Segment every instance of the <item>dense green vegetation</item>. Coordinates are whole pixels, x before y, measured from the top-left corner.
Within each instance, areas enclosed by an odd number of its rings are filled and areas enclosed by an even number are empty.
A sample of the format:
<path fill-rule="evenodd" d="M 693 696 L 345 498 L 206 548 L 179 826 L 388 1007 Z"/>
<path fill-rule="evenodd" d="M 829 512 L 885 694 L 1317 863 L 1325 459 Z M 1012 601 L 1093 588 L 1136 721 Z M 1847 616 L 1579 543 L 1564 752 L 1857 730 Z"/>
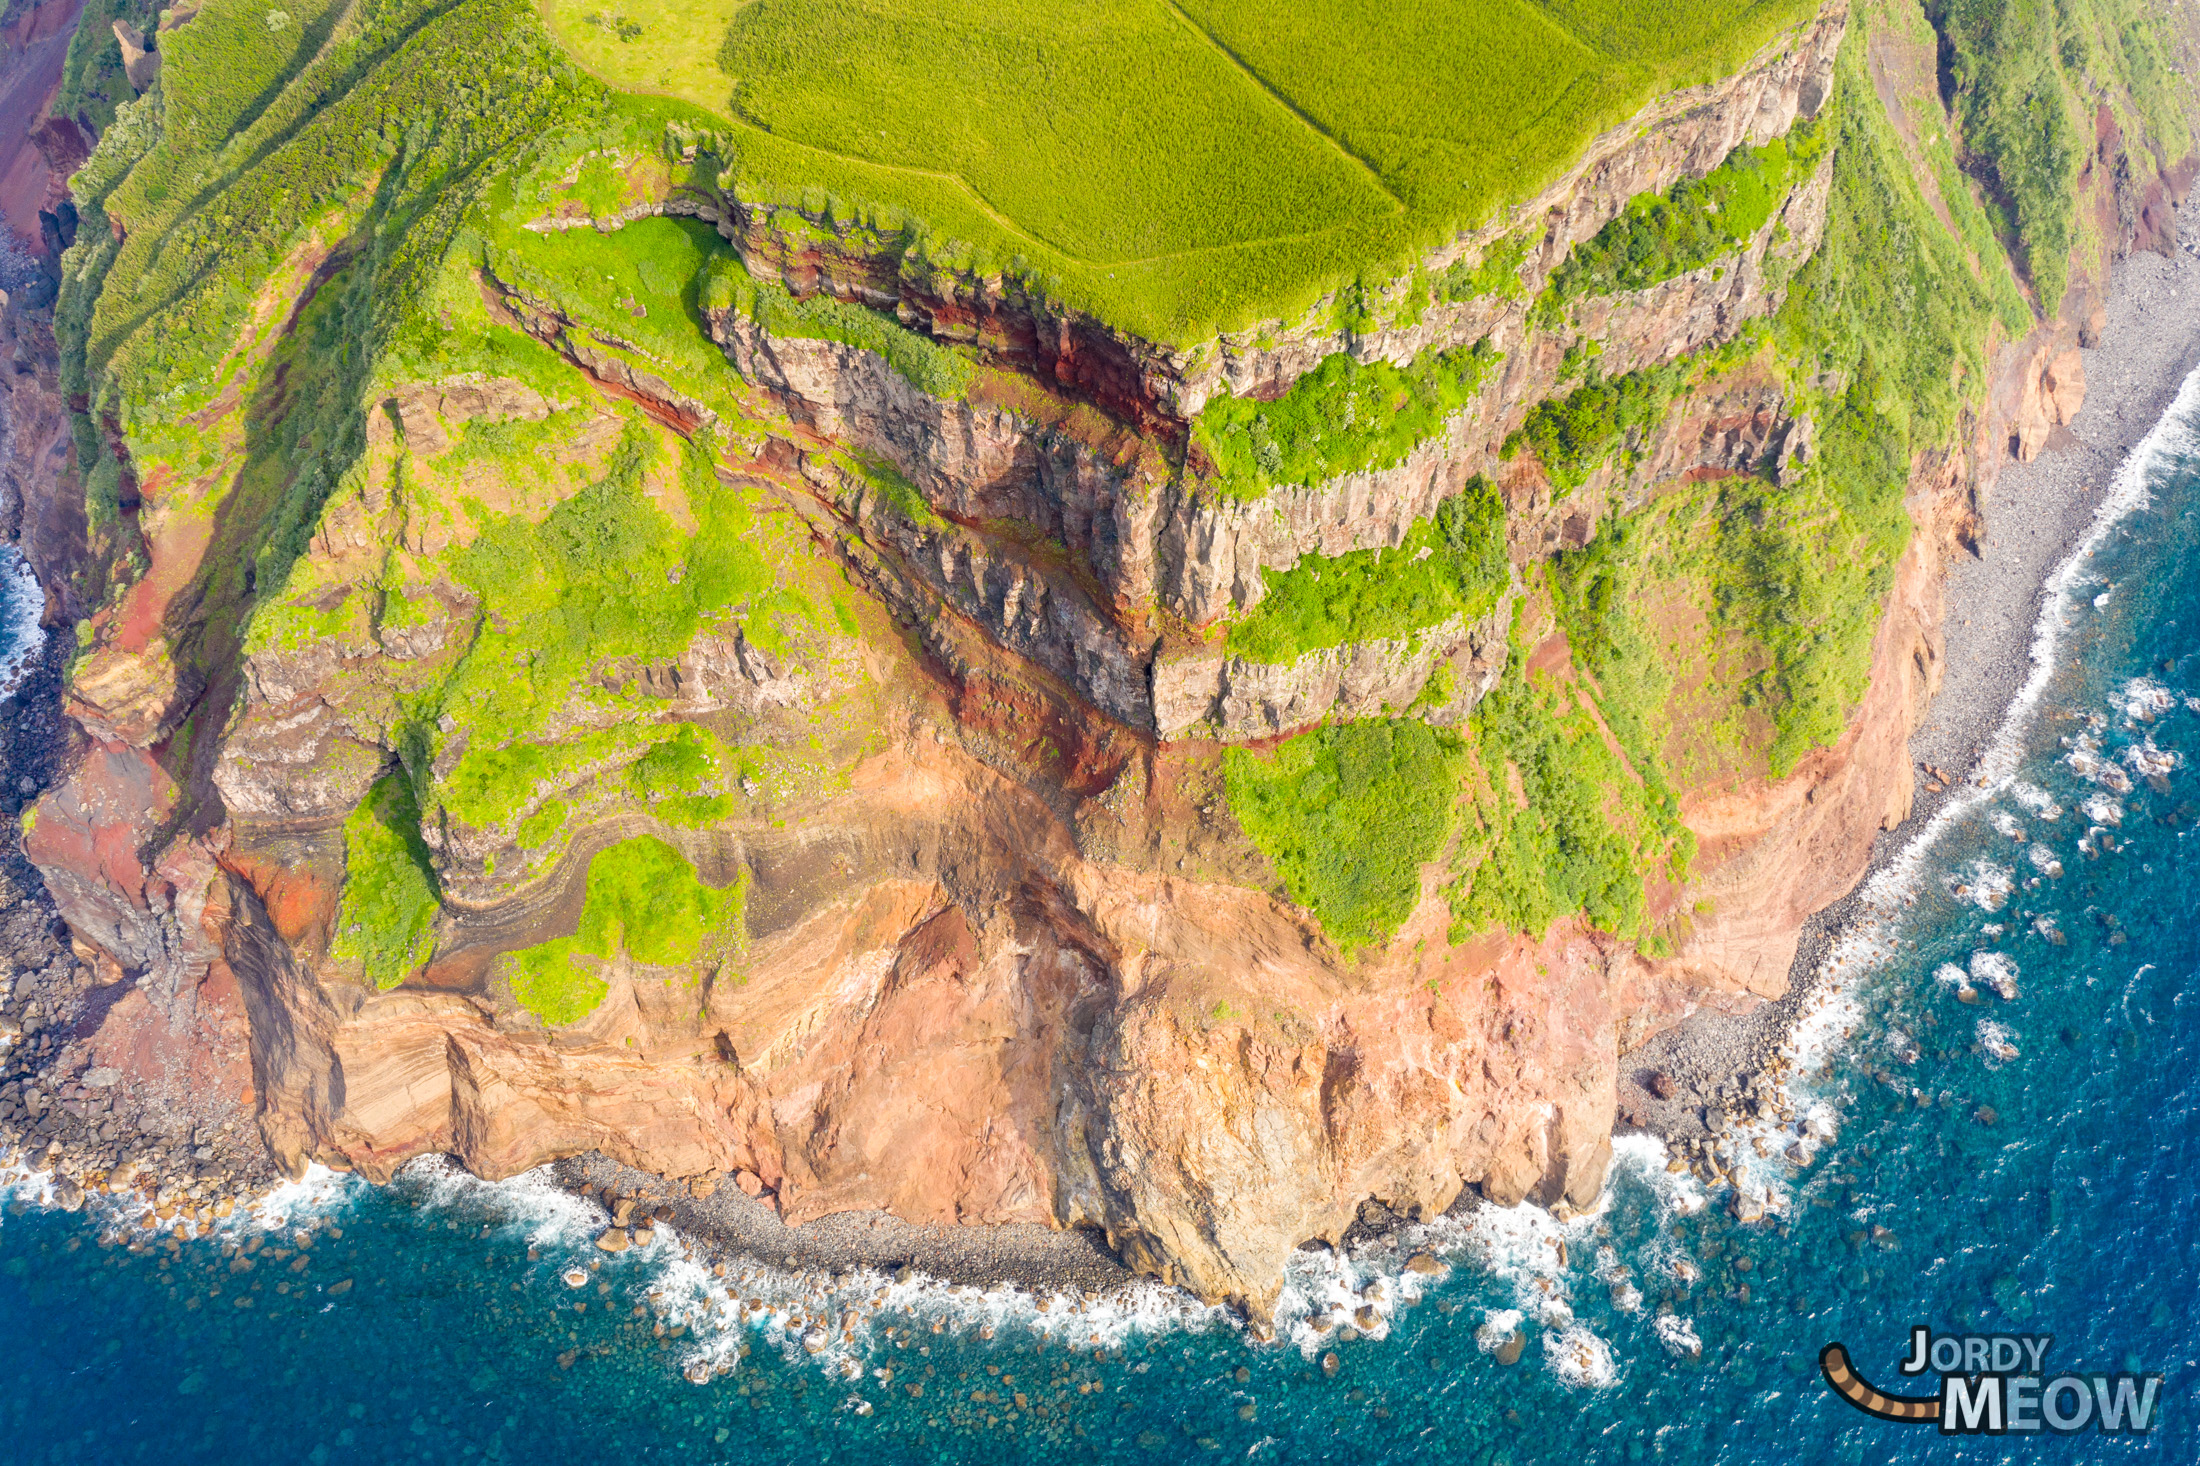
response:
<path fill-rule="evenodd" d="M 1371 13 L 1338 0 L 1109 0 L 880 3 L 876 0 L 684 0 L 634 19 L 636 34 L 587 23 L 584 0 L 543 0 L 561 43 L 612 85 L 683 97 L 730 122 L 721 157 L 742 197 L 888 233 L 909 260 L 1009 275 L 1116 325 L 1173 345 L 1305 309 L 1348 282 L 1409 274 L 1419 255 L 1535 192 L 1588 140 L 1666 89 L 1725 74 L 1816 7 L 1807 0 L 1713 0 L 1657 7 L 1646 32 L 1641 7 L 1616 0 L 1489 0 L 1468 9 L 1422 2 Z M 715 73 L 673 38 L 714 33 L 725 35 Z"/>
<path fill-rule="evenodd" d="M 1403 369 L 1381 360 L 1366 365 L 1343 351 L 1330 356 L 1273 401 L 1220 395 L 1208 403 L 1193 425 L 1194 441 L 1214 466 L 1216 487 L 1231 497 L 1252 498 L 1282 485 L 1317 485 L 1344 474 L 1392 467 L 1443 430 L 1446 420 L 1471 402 L 1499 357 L 1480 341 L 1473 346 L 1427 351 Z"/>
<path fill-rule="evenodd" d="M 1750 322 L 1726 342 L 1665 363 L 1612 378 L 1602 376 L 1595 363 L 1601 347 L 1594 341 L 1580 341 L 1567 357 L 1569 367 L 1582 375 L 1581 386 L 1538 403 L 1504 445 L 1503 456 L 1509 459 L 1524 445 L 1534 450 L 1561 498 L 1580 486 L 1618 451 L 1633 449 L 1662 419 L 1678 394 L 1714 381 L 1753 358 L 1768 336 L 1761 322 Z"/>
<path fill-rule="evenodd" d="M 1570 686 L 1522 672 L 1518 654 L 1504 683 L 1483 702 L 1463 736 L 1408 718 L 1330 725 L 1285 740 L 1266 753 L 1232 747 L 1223 753 L 1227 799 L 1234 817 L 1275 868 L 1292 900 L 1313 912 L 1333 941 L 1346 953 L 1387 940 L 1421 899 L 1421 869 L 1452 847 L 1450 893 L 1455 940 L 1475 931 L 1502 929 L 1541 935 L 1554 920 L 1579 913 L 1600 929 L 1637 941 L 1651 938 L 1646 880 L 1652 873 L 1683 877 L 1695 848 L 1670 788 L 1644 780 L 1608 741 L 1597 720 Z"/>
<path fill-rule="evenodd" d="M 643 835 L 597 852 L 588 865 L 584 906 L 576 934 L 512 952 L 502 959 L 506 977 L 519 1004 L 551 1026 L 576 1022 L 595 1010 L 609 989 L 597 966 L 624 953 L 638 963 L 662 966 L 725 962 L 737 957 L 745 940 L 746 873 L 722 890 L 703 884 L 689 860 L 664 841 Z"/>
<path fill-rule="evenodd" d="M 683 217 L 639 220 L 608 236 L 586 228 L 540 233 L 515 228 L 517 219 L 532 212 L 526 200 L 507 201 L 501 188 L 488 200 L 497 222 L 479 251 L 490 272 L 528 297 L 551 305 L 577 326 L 587 347 L 626 358 L 632 366 L 677 384 L 679 392 L 705 405 L 730 427 L 744 423 L 740 378 L 703 330 L 701 280 L 706 263 L 714 264 L 727 254 L 710 225 Z M 451 354 L 445 342 L 435 341 L 433 359 L 447 371 Z M 558 367 L 569 393 L 572 381 L 570 368 Z"/>
<path fill-rule="evenodd" d="M 1452 901 L 1460 932 L 1497 928 L 1537 932 L 1571 913 L 1662 951 L 1671 933 L 1651 921 L 1650 881 L 1686 873 L 1694 842 L 1678 821 L 1677 780 L 1790 771 L 1809 750 L 1837 741 L 1868 684 L 1873 633 L 1911 526 L 1902 505 L 1914 451 L 1959 440 L 1963 414 L 1985 390 L 1987 340 L 2012 303 L 2002 255 L 1940 225 L 1863 73 L 1861 31 L 1843 51 L 1820 145 L 1838 146 L 1825 244 L 1798 273 L 1772 327 L 1695 361 L 1607 380 L 1586 357 L 1581 386 L 1533 411 L 1519 441 L 1535 450 L 1561 488 L 1582 483 L 1597 464 L 1663 416 L 1674 393 L 1752 356 L 1787 378 L 1792 403 L 1816 425 L 1811 453 L 1781 477 L 1732 477 L 1678 489 L 1553 563 L 1549 587 L 1582 681 L 1525 672 L 1521 646 L 1503 685 L 1478 708 L 1462 748 L 1471 813 L 1458 828 Z M 1251 754 L 1233 754 L 1232 806 L 1300 901 L 1365 933 L 1383 928 L 1342 896 L 1339 874 L 1320 882 L 1324 808 L 1286 797 L 1302 785 L 1323 792 L 1313 734 L 1281 746 L 1299 779 L 1284 780 Z M 1606 259 L 1675 257 L 1614 247 Z M 1263 785 L 1244 778 L 1254 767 L 1271 770 Z"/>
<path fill-rule="evenodd" d="M 1518 272 L 1537 241 L 1537 232 L 1531 228 L 1498 240 L 1472 262 L 1462 259 L 1449 268 L 1438 283 L 1438 292 L 1444 299 L 1456 301 L 1491 296 L 1512 300 L 1525 299 L 1528 289 Z"/>
<path fill-rule="evenodd" d="M 1576 655 L 1601 686 L 1600 705 L 1639 767 L 1656 774 L 1678 671 L 1734 677 L 1733 702 L 1769 724 L 1769 742 L 1736 715 L 1690 736 L 1728 743 L 1742 765 L 1784 776 L 1809 750 L 1836 742 L 1869 682 L 1871 638 L 1912 526 L 1903 505 L 1913 450 L 1956 440 L 1961 414 L 1985 390 L 1985 343 L 1997 310 L 2000 257 L 1977 263 L 1934 217 L 1850 44 L 1842 54 L 1831 126 L 1838 148 L 1825 242 L 1796 278 L 1771 333 L 1772 357 L 1790 381 L 1796 409 L 1816 421 L 1816 440 L 1806 465 L 1778 482 L 1757 477 L 1720 480 L 1669 500 L 1557 563 L 1561 608 Z M 1643 618 L 1667 603 L 1697 607 L 1707 644 L 1668 644 Z M 1607 429 L 1562 436 L 1555 403 L 1545 405 L 1546 463 L 1582 463 L 1576 444 L 1610 440 Z M 1574 399 L 1611 390 L 1592 381 Z"/>
<path fill-rule="evenodd" d="M 1707 176 L 1682 180 L 1665 193 L 1639 195 L 1593 238 L 1577 247 L 1553 275 L 1544 294 L 1547 315 L 1582 294 L 1638 290 L 1704 266 L 1747 245 L 1771 219 L 1797 183 L 1807 177 L 1822 159 L 1828 130 L 1816 122 L 1804 122 L 1762 148 L 1740 147 Z"/>
<path fill-rule="evenodd" d="M 749 640 L 774 653 L 815 618 L 801 594 L 779 584 L 744 493 L 722 483 L 711 469 L 709 439 L 684 445 L 680 482 L 694 530 L 684 533 L 644 489 L 660 450 L 657 436 L 638 422 L 631 423 L 603 475 L 556 505 L 538 524 L 522 514 L 484 514 L 477 538 L 451 558 L 451 572 L 481 598 L 483 623 L 468 651 L 415 715 L 444 741 L 462 735 L 470 739 L 465 755 L 439 792 L 454 814 L 478 825 L 502 821 L 552 768 L 554 752 L 527 742 L 572 695 L 614 697 L 612 690 L 590 691 L 588 675 L 603 662 L 622 657 L 661 661 L 678 656 L 708 620 L 739 613 Z"/>
<path fill-rule="evenodd" d="M 2092 145 L 2092 111 L 2107 98 L 2133 143 L 2148 136 L 2164 158 L 2177 159 L 2191 150 L 2191 132 L 2159 28 L 2162 18 L 2137 0 L 1926 0 L 1925 10 L 1940 37 L 1955 104 L 1974 171 L 1989 184 L 2004 215 L 2004 232 L 2021 251 L 2036 288 L 2042 315 L 2059 310 L 2078 233 L 2075 184 Z"/>
<path fill-rule="evenodd" d="M 1443 501 L 1431 517 L 1412 524 L 1399 546 L 1351 552 L 1338 556 L 1304 555 L 1289 569 L 1263 569 L 1266 595 L 1248 615 L 1230 626 L 1225 643 L 1230 654 L 1259 662 L 1288 663 L 1311 651 L 1357 642 L 1403 638 L 1453 619 L 1471 623 L 1493 610 L 1511 579 L 1505 546 L 1505 506 L 1495 486 L 1478 475 L 1461 492 Z"/>
<path fill-rule="evenodd" d="M 1228 804 L 1243 829 L 1269 859 L 1293 901 L 1312 911 L 1332 940 L 1346 953 L 1385 940 L 1410 913 L 1420 898 L 1420 866 L 1437 858 L 1452 828 L 1464 752 L 1457 736 L 1403 718 L 1329 726 L 1285 740 L 1269 754 L 1231 748 L 1223 754 Z"/>
<path fill-rule="evenodd" d="M 560 64 L 516 0 L 469 0 L 438 12 L 425 0 L 382 0 L 347 10 L 330 42 L 286 81 L 283 72 L 310 38 L 297 34 L 276 46 L 262 7 L 212 0 L 167 42 L 163 93 L 192 99 L 106 203 L 130 228 L 112 267 L 118 287 L 101 291 L 90 325 L 89 357 L 128 427 L 153 426 L 204 404 L 243 363 L 234 349 L 254 299 L 311 225 L 338 210 L 359 209 L 374 219 L 364 275 L 380 276 L 357 325 L 370 332 L 410 305 L 417 272 L 436 267 L 468 202 L 468 172 L 539 133 L 575 98 L 556 83 Z"/>
<path fill-rule="evenodd" d="M 126 434 L 138 479 L 212 520 L 215 535 L 194 593 L 200 615 L 174 630 L 173 655 L 213 674 L 231 654 L 250 599 L 281 590 L 328 496 L 358 473 L 366 432 L 363 392 L 380 350 L 439 271 L 486 163 L 512 154 L 576 101 L 574 75 L 517 0 L 385 0 L 296 6 L 272 26 L 268 9 L 239 0 L 208 0 L 184 26 L 162 38 L 163 70 L 157 93 L 123 106 L 78 183 L 82 207 L 114 216 L 117 229 L 85 228 L 65 259 L 56 322 L 65 388 L 86 407 L 76 425 L 100 563 L 124 580 L 144 569 L 149 552 L 111 510 L 116 469 L 102 420 Z M 231 417 L 205 409 L 242 398 L 246 411 Z"/>
<path fill-rule="evenodd" d="M 365 980 L 381 989 L 394 987 L 426 964 L 432 952 L 440 895 L 427 848 L 421 838 L 419 814 L 409 781 L 400 774 L 381 778 L 345 822 L 345 881 L 330 951 L 336 961 L 361 963 Z"/>
<path fill-rule="evenodd" d="M 1453 890 L 1452 906 L 1462 932 L 1499 928 L 1540 936 L 1557 919 L 1579 912 L 1601 930 L 1637 940 L 1650 934 L 1645 875 L 1661 871 L 1682 876 L 1695 850 L 1692 836 L 1679 823 L 1677 801 L 1666 788 L 1649 785 L 1613 748 L 1572 687 L 1539 675 L 1522 674 L 1517 657 L 1504 682 L 1480 706 L 1471 722 L 1474 756 L 1487 781 L 1474 790 L 1475 837 L 1462 843 L 1463 877 Z"/>
<path fill-rule="evenodd" d="M 1681 383 L 1681 369 L 1670 364 L 1605 379 L 1591 363 L 1585 370 L 1586 381 L 1565 396 L 1546 399 L 1530 411 L 1508 449 L 1522 443 L 1532 448 L 1561 496 L 1582 484 L 1632 434 L 1656 426 Z"/>

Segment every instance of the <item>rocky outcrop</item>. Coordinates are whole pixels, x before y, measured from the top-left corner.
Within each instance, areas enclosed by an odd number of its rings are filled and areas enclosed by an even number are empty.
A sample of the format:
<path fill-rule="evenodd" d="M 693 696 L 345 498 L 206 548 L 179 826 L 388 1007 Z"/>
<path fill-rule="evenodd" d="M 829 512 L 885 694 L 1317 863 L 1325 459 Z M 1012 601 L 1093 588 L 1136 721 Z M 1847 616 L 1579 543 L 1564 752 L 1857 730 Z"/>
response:
<path fill-rule="evenodd" d="M 121 54 L 126 77 L 132 87 L 141 93 L 150 88 L 159 74 L 162 58 L 153 40 L 125 21 L 117 19 L 110 24 Z"/>
<path fill-rule="evenodd" d="M 1447 702 L 1419 709 L 1429 721 L 1440 724 L 1460 722 L 1495 685 L 1506 667 L 1510 598 L 1472 626 L 1457 616 L 1411 638 L 1361 642 L 1309 652 L 1289 663 L 1268 663 L 1210 653 L 1157 659 L 1153 676 L 1154 708 L 1163 735 L 1177 737 L 1196 732 L 1234 738 L 1278 736 L 1313 725 L 1330 716 L 1354 718 L 1387 716 L 1417 704 L 1439 666 L 1451 667 L 1455 692 Z"/>

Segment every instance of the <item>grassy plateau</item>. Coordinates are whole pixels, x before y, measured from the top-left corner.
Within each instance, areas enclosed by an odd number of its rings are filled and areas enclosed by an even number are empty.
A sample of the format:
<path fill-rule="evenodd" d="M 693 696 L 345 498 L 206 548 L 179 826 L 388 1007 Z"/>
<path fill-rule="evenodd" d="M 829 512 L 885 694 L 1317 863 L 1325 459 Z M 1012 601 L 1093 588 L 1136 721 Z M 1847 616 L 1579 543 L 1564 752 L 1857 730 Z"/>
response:
<path fill-rule="evenodd" d="M 617 9 L 598 0 L 539 0 L 555 36 L 584 67 L 615 87 L 684 98 L 729 124 L 732 173 L 743 197 L 906 231 L 932 255 L 1022 275 L 1055 296 L 1154 340 L 1187 345 L 1217 330 L 1301 313 L 1328 290 L 1409 272 L 1418 253 L 1525 200 L 1569 164 L 1584 144 L 1668 89 L 1721 76 L 1817 9 L 1814 0 L 1658 0 L 1477 0 L 1465 5 L 1419 0 L 1377 8 L 1318 0 L 692 0 Z"/>

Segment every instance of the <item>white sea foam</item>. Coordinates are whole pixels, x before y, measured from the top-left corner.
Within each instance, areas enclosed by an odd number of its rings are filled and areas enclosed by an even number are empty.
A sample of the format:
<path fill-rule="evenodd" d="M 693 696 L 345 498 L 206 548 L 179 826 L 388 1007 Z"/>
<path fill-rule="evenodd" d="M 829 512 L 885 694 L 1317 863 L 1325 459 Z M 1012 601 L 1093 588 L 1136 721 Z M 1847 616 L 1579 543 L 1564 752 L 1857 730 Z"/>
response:
<path fill-rule="evenodd" d="M 2120 800 L 2100 791 L 2088 796 L 2081 804 L 2081 812 L 2095 825 L 2105 827 L 2120 827 L 2125 812 Z"/>
<path fill-rule="evenodd" d="M 2174 709 L 2178 703 L 2175 694 L 2158 682 L 2149 677 L 2138 677 L 2127 682 L 2121 692 L 2120 702 L 2127 718 L 2134 721 L 2150 721 Z"/>
<path fill-rule="evenodd" d="M 645 1257 L 646 1302 L 664 1326 L 685 1334 L 680 1360 L 684 1375 L 698 1382 L 738 1369 L 745 1345 L 766 1347 L 792 1363 L 807 1361 L 829 1377 L 854 1383 L 892 1384 L 895 1372 L 920 1359 L 902 1347 L 910 1340 L 929 1342 L 934 1336 L 991 1338 L 1010 1327 L 1076 1349 L 1120 1349 L 1132 1336 L 1238 1326 L 1229 1311 L 1201 1304 L 1183 1293 L 1147 1281 L 1096 1299 L 1074 1292 L 1037 1294 L 1005 1284 L 980 1288 L 914 1275 L 906 1283 L 873 1268 L 839 1274 L 778 1268 L 745 1259 L 719 1265 L 660 1226 L 656 1255 Z"/>
<path fill-rule="evenodd" d="M 1981 856 L 1945 877 L 1952 895 L 1972 903 L 1989 912 L 1998 911 L 2007 902 L 2015 887 L 2014 870 Z"/>
<path fill-rule="evenodd" d="M 2016 818 L 2005 810 L 1997 809 L 1991 812 L 1990 821 L 1996 830 L 2005 837 L 2015 840 L 2022 840 L 2024 836 L 2023 828 Z"/>
<path fill-rule="evenodd" d="M 2011 797 L 2031 812 L 2035 817 L 2045 821 L 2053 821 L 2060 818 L 2062 809 L 2058 802 L 2046 791 L 2024 780 L 2018 779 L 2010 781 L 2009 790 Z"/>
<path fill-rule="evenodd" d="M 348 1173 L 340 1173 L 310 1162 L 300 1178 L 284 1181 L 232 1213 L 231 1222 L 238 1227 L 256 1227 L 271 1230 L 310 1223 L 350 1202 L 365 1184 Z"/>
<path fill-rule="evenodd" d="M 2014 1000 L 2017 995 L 2018 965 L 2006 954 L 1994 951 L 1980 951 L 1973 954 L 1969 963 L 1969 976 L 1975 982 L 1992 990 L 2004 1000 Z"/>
<path fill-rule="evenodd" d="M 1516 1309 L 1500 1309 L 1487 1312 L 1483 1322 L 1476 1330 L 1475 1337 L 1478 1347 L 1485 1352 L 1494 1353 L 1516 1333 L 1524 1319 L 1523 1313 Z"/>
<path fill-rule="evenodd" d="M 1986 1054 L 1989 1067 L 1997 1067 L 2001 1063 L 2020 1057 L 2011 1032 L 2005 1025 L 1990 1019 L 1981 1019 L 1976 1030 L 1979 1044 Z"/>
<path fill-rule="evenodd" d="M 2064 873 L 2064 868 L 2057 854 L 2052 848 L 2042 844 L 2034 844 L 2028 849 L 2027 856 L 2034 868 L 2049 878 L 2060 878 Z"/>
<path fill-rule="evenodd" d="M 2088 732 L 2075 735 L 2065 741 L 2069 749 L 2064 760 L 2078 776 L 2117 794 L 2128 793 L 2132 787 L 2130 778 L 2113 759 L 2103 757 L 2098 735 Z"/>
<path fill-rule="evenodd" d="M 2140 776 L 2150 778 L 2165 777 L 2181 766 L 2183 759 L 2179 751 L 2158 749 L 2150 735 L 2124 750 L 2124 760 Z"/>
<path fill-rule="evenodd" d="M 40 623 L 44 608 L 44 593 L 26 561 L 13 546 L 0 546 L 0 698 L 12 694 L 43 644 L 44 636 Z"/>
<path fill-rule="evenodd" d="M 1694 1358 L 1701 1356 L 1702 1344 L 1691 1319 L 1673 1313 L 1657 1316 L 1654 1322 L 1654 1331 L 1669 1352 L 1679 1358 Z"/>
<path fill-rule="evenodd" d="M 1935 971 L 1934 976 L 1937 982 L 1951 989 L 1959 997 L 1969 994 L 1975 994 L 1970 975 L 1965 968 L 1953 963 L 1943 963 Z"/>
<path fill-rule="evenodd" d="M 1586 1326 L 1577 1323 L 1544 1335 L 1545 1358 L 1553 1372 L 1566 1383 L 1592 1388 L 1603 1388 L 1613 1383 L 1618 1372 L 1610 1345 Z"/>

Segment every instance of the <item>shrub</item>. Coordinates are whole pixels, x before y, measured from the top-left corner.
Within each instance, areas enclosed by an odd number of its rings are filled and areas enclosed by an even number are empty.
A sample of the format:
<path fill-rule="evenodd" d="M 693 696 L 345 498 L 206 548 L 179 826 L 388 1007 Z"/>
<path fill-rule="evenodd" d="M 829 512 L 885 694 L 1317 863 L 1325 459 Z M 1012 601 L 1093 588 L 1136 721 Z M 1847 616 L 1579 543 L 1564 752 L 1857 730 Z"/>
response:
<path fill-rule="evenodd" d="M 1516 657 L 1505 681 L 1482 702 L 1470 724 L 1474 758 L 1483 776 L 1475 791 L 1476 830 L 1463 854 L 1479 857 L 1454 888 L 1455 935 L 1497 927 L 1541 938 L 1553 921 L 1578 913 L 1599 929 L 1633 939 L 1649 932 L 1645 872 L 1663 864 L 1684 872 L 1694 848 L 1670 800 L 1649 789 L 1612 750 L 1571 686 L 1527 680 Z"/>
<path fill-rule="evenodd" d="M 1813 171 L 1824 155 L 1827 133 L 1820 120 L 1800 123 L 1788 135 L 1759 148 L 1739 146 L 1710 175 L 1680 181 L 1663 194 L 1640 194 L 1593 238 L 1578 246 L 1554 274 L 1546 288 L 1545 314 L 1582 294 L 1638 290 L 1702 267 L 1748 244 L 1763 229 L 1797 183 Z"/>
<path fill-rule="evenodd" d="M 962 399 L 975 377 L 975 368 L 965 355 L 905 327 L 887 315 L 823 295 L 799 301 L 776 282 L 750 277 L 734 257 L 716 257 L 704 288 L 710 305 L 735 311 L 771 336 L 830 340 L 876 353 L 917 389 L 943 401 Z"/>
<path fill-rule="evenodd" d="M 1420 867 L 1438 856 L 1452 826 L 1462 752 L 1458 737 L 1415 720 L 1398 719 L 1328 726 L 1284 740 L 1270 754 L 1230 748 L 1223 755 L 1228 805 L 1246 833 L 1270 861 L 1293 901 L 1310 910 L 1339 948 L 1347 954 L 1388 939 L 1420 899 Z"/>
<path fill-rule="evenodd" d="M 1461 492 L 1442 501 L 1433 516 L 1411 525 L 1400 545 L 1332 556 L 1304 555 L 1289 569 L 1264 568 L 1265 596 L 1247 616 L 1229 627 L 1225 643 L 1230 654 L 1258 662 L 1288 663 L 1311 651 L 1352 643 L 1405 637 L 1455 618 L 1472 623 L 1493 609 L 1509 583 L 1504 503 L 1495 486 L 1478 474 Z"/>
<path fill-rule="evenodd" d="M 573 1023 L 593 1012 L 609 989 L 597 966 L 624 953 L 642 964 L 673 967 L 730 960 L 743 947 L 747 872 L 722 890 L 706 886 L 686 858 L 663 840 L 643 835 L 597 852 L 588 865 L 584 906 L 577 934 L 511 952 L 503 959 L 507 978 L 518 1003 L 550 1026 Z"/>
<path fill-rule="evenodd" d="M 1589 363 L 1584 384 L 1563 398 L 1547 399 L 1532 409 L 1506 449 L 1513 450 L 1523 441 L 1534 450 L 1561 497 L 1583 483 L 1615 450 L 1660 420 L 1683 380 L 1683 370 L 1673 363 L 1606 379 Z"/>
<path fill-rule="evenodd" d="M 1976 164 L 2011 214 L 2012 231 L 2038 292 L 2040 309 L 2049 316 L 2059 309 L 2076 231 L 2075 181 L 2088 151 L 2057 53 L 2055 5 L 2049 0 L 1931 0 L 1925 8 L 1942 40 L 1954 89 L 1954 109 Z"/>
<path fill-rule="evenodd" d="M 1346 353 L 1334 353 L 1272 402 L 1222 395 L 1209 402 L 1193 424 L 1194 441 L 1211 462 L 1220 491 L 1235 498 L 1252 498 L 1281 485 L 1316 485 L 1345 474 L 1391 467 L 1443 430 L 1446 420 L 1472 402 L 1499 356 L 1482 341 L 1473 346 L 1426 352 L 1402 369 L 1381 360 L 1365 365 Z"/>
<path fill-rule="evenodd" d="M 755 517 L 738 490 L 722 484 L 710 467 L 709 441 L 683 444 L 683 483 L 696 532 L 684 535 L 643 490 L 660 448 L 654 432 L 632 419 L 604 475 L 557 505 L 537 524 L 521 513 L 488 516 L 474 542 L 450 556 L 451 573 L 481 599 L 481 629 L 424 710 L 426 723 L 446 718 L 473 741 L 439 792 L 453 812 L 473 823 L 492 823 L 508 816 L 553 772 L 551 751 L 528 741 L 599 664 L 621 657 L 660 661 L 680 655 L 704 623 L 746 605 L 749 638 L 772 651 L 792 627 L 814 624 L 814 611 L 803 599 L 781 589 L 757 537 Z"/>
<path fill-rule="evenodd" d="M 440 910 L 440 893 L 429 853 L 421 837 L 419 813 L 409 780 L 399 773 L 380 779 L 344 823 L 346 872 L 330 951 L 336 960 L 361 963 L 366 980 L 382 990 L 396 986 L 423 966 L 432 955 L 435 922 Z"/>

